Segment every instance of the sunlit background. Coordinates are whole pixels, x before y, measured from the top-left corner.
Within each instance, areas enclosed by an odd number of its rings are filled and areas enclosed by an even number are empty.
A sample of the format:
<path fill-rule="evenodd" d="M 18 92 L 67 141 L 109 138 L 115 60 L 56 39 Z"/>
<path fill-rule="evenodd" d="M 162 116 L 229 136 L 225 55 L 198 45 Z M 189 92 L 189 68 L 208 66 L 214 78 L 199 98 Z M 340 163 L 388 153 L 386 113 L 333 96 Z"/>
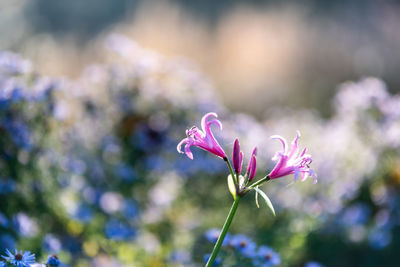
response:
<path fill-rule="evenodd" d="M 200 124 L 201 116 L 210 111 L 218 112 L 224 130 L 213 129 L 225 151 L 231 155 L 234 138 L 239 137 L 245 156 L 245 167 L 253 146 L 259 147 L 257 177 L 263 177 L 273 166 L 271 158 L 280 147 L 278 142 L 269 139 L 270 135 L 279 134 L 290 140 L 301 130 L 300 146 L 308 148 L 313 157 L 312 166 L 320 178 L 316 186 L 310 181 L 293 183 L 293 177 L 286 177 L 269 183 L 262 188 L 271 198 L 277 213 L 275 218 L 262 204 L 258 209 L 252 193 L 246 196 L 230 229 L 231 240 L 242 240 L 251 251 L 236 249 L 233 243 L 224 245 L 218 266 L 398 266 L 396 252 L 400 250 L 400 92 L 400 5 L 393 1 L 241 1 L 237 0 L 169 1 L 89 0 L 81 1 L 3 0 L 0 4 L 0 168 L 0 253 L 17 248 L 35 253 L 38 262 L 45 263 L 48 255 L 57 254 L 64 266 L 201 266 L 213 245 L 216 228 L 221 228 L 232 201 L 226 183 L 227 170 L 224 161 L 193 147 L 194 161 L 176 152 L 176 145 L 185 135 L 185 129 Z M 253 258 L 265 245 L 279 254 L 279 265 Z"/>

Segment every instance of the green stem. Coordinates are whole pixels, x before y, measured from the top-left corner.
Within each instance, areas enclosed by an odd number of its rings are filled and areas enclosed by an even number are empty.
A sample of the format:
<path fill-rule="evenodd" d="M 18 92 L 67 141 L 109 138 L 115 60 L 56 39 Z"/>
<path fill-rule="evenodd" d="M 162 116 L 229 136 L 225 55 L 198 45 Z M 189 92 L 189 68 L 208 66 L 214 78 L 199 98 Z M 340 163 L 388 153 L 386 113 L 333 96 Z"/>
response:
<path fill-rule="evenodd" d="M 235 186 L 237 190 L 238 188 L 238 180 L 234 173 L 230 163 L 228 159 L 226 158 L 224 159 L 227 164 L 231 175 L 235 183 Z"/>
<path fill-rule="evenodd" d="M 250 188 L 254 188 L 258 186 L 264 182 L 269 181 L 270 179 L 270 178 L 268 175 L 264 177 L 263 178 L 256 182 L 251 185 L 250 184 Z"/>
<path fill-rule="evenodd" d="M 240 197 L 241 196 L 237 195 L 233 203 L 229 213 L 224 224 L 218 239 L 215 245 L 208 261 L 205 267 L 209 267 L 213 266 L 215 260 L 223 242 L 229 228 L 239 204 Z"/>

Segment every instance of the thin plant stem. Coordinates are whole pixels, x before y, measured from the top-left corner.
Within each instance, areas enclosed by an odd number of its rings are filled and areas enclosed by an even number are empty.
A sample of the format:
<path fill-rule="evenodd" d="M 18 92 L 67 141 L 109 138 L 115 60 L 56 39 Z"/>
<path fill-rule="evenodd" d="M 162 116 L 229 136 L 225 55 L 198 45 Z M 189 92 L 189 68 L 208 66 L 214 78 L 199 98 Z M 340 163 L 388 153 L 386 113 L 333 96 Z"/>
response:
<path fill-rule="evenodd" d="M 241 196 L 237 195 L 233 203 L 229 213 L 224 224 L 220 234 L 207 263 L 206 263 L 205 267 L 209 267 L 213 266 L 215 260 L 218 254 L 225 237 L 230 226 L 234 216 L 239 204 L 240 197 Z"/>
<path fill-rule="evenodd" d="M 228 159 L 229 158 L 226 158 L 224 159 L 227 164 L 228 167 L 231 175 L 234 180 L 236 189 L 238 189 L 238 180 L 234 173 L 231 165 Z"/>
<path fill-rule="evenodd" d="M 270 180 L 270 178 L 268 175 L 264 177 L 251 185 L 250 184 L 250 188 L 254 188 L 265 182 Z"/>

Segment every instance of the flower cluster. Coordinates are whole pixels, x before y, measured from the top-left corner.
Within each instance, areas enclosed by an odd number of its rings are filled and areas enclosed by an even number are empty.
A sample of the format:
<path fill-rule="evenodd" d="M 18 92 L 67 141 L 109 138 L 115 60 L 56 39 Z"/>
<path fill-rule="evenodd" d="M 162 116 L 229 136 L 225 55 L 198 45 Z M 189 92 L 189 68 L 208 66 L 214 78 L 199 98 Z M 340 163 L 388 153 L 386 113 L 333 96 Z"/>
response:
<path fill-rule="evenodd" d="M 33 267 L 33 266 L 37 267 L 41 266 L 52 267 L 59 267 L 60 265 L 60 261 L 56 255 L 53 255 L 49 256 L 47 262 L 44 264 L 40 264 L 36 262 L 36 258 L 35 255 L 28 251 L 21 251 L 15 250 L 14 254 L 6 248 L 5 254 L 7 255 L 2 255 L 0 261 L 0 266 L 3 267 L 10 267 L 14 266 L 19 267 Z"/>

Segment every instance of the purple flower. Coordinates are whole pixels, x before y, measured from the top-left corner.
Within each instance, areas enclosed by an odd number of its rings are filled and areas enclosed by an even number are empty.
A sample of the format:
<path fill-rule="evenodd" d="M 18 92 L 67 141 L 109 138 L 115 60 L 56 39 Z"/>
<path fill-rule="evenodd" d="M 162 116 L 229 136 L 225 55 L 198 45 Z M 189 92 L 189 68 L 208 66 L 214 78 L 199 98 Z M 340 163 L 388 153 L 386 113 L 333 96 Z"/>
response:
<path fill-rule="evenodd" d="M 299 156 L 298 140 L 300 137 L 300 133 L 301 132 L 297 131 L 297 137 L 293 140 L 291 148 L 289 152 L 286 140 L 282 137 L 277 135 L 271 136 L 272 139 L 276 139 L 280 140 L 283 146 L 283 152 L 277 152 L 272 159 L 277 162 L 274 168 L 269 175 L 270 178 L 273 179 L 279 178 L 288 175 L 293 174 L 296 182 L 300 177 L 302 181 L 306 180 L 309 176 L 314 176 L 314 183 L 318 182 L 317 181 L 317 176 L 314 171 L 310 169 L 309 165 L 312 161 L 311 155 L 306 154 L 306 147 Z"/>
<path fill-rule="evenodd" d="M 187 138 L 185 138 L 178 144 L 177 149 L 179 153 L 185 153 L 190 159 L 193 159 L 193 155 L 190 149 L 191 146 L 196 146 L 201 148 L 217 156 L 222 158 L 226 158 L 226 154 L 217 141 L 213 135 L 210 128 L 210 124 L 216 124 L 222 131 L 222 125 L 220 121 L 216 119 L 208 120 L 211 116 L 217 118 L 217 114 L 209 112 L 202 117 L 201 124 L 202 130 L 194 126 L 186 131 Z M 186 144 L 183 152 L 181 149 L 181 145 Z"/>

